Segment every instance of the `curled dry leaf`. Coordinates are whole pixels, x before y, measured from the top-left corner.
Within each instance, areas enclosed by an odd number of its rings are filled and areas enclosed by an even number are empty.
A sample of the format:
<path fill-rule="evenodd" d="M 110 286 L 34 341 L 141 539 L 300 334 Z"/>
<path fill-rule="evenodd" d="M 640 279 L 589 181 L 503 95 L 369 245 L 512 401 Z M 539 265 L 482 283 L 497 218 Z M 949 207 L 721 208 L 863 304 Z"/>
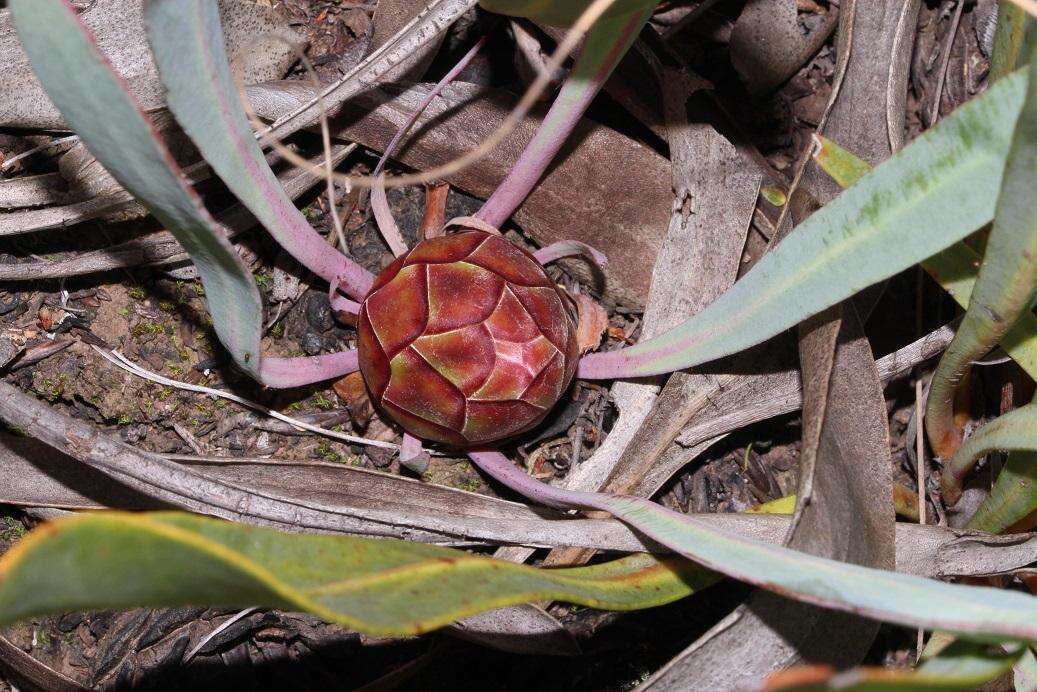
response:
<path fill-rule="evenodd" d="M 362 375 L 358 372 L 353 372 L 336 381 L 333 385 L 334 391 L 347 407 L 354 422 L 361 427 L 365 426 L 370 420 L 374 412 Z"/>
<path fill-rule="evenodd" d="M 43 331 L 49 332 L 63 320 L 66 314 L 64 311 L 46 306 L 42 306 L 39 310 L 37 316 L 38 319 L 37 324 Z"/>
<path fill-rule="evenodd" d="M 601 341 L 603 335 L 608 328 L 608 315 L 604 308 L 596 301 L 583 293 L 574 296 L 578 311 L 577 340 L 578 347 L 581 354 L 597 348 Z"/>

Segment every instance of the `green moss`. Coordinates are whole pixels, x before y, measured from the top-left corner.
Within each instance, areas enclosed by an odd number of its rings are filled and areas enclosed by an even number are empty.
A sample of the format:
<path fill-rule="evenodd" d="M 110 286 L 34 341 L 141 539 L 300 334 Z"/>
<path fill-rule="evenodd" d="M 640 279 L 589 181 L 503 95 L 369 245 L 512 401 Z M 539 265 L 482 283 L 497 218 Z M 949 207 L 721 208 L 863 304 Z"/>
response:
<path fill-rule="evenodd" d="M 44 378 L 41 383 L 38 391 L 49 399 L 54 400 L 60 398 L 64 393 L 68 378 L 67 373 L 60 373 L 56 379 Z"/>
<path fill-rule="evenodd" d="M 128 295 L 135 300 L 143 300 L 146 296 L 144 289 L 140 287 L 133 287 L 128 290 Z"/>
<path fill-rule="evenodd" d="M 334 450 L 329 442 L 325 441 L 319 443 L 316 450 L 319 457 L 327 461 L 335 463 L 340 463 L 344 461 L 344 459 L 342 455 Z"/>
<path fill-rule="evenodd" d="M 455 486 L 459 489 L 471 492 L 475 492 L 479 490 L 480 486 L 479 480 L 472 476 L 466 475 L 459 478 Z"/>
<path fill-rule="evenodd" d="M 323 411 L 331 410 L 334 406 L 334 402 L 322 392 L 318 392 L 313 399 L 314 405 L 319 409 Z"/>
<path fill-rule="evenodd" d="M 158 323 L 151 320 L 142 320 L 131 329 L 132 336 L 139 337 L 146 335 L 155 335 L 163 333 L 164 329 L 163 326 Z"/>
<path fill-rule="evenodd" d="M 14 518 L 5 516 L 0 519 L 0 539 L 10 542 L 16 541 L 24 536 L 27 532 L 26 527 L 20 522 Z"/>

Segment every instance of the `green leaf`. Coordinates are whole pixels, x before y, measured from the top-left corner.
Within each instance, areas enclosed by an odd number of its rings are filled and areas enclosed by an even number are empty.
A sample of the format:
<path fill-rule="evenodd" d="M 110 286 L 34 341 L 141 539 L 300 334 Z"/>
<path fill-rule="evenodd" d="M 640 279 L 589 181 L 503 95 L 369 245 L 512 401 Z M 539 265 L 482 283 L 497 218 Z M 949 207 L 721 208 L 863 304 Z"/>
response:
<path fill-rule="evenodd" d="M 67 121 L 96 159 L 176 237 L 193 259 L 205 288 L 206 298 L 216 332 L 238 365 L 253 376 L 258 375 L 261 304 L 255 281 L 193 191 L 184 183 L 184 176 L 132 96 L 85 31 L 72 8 L 61 0 L 11 0 L 10 5 L 19 38 L 43 87 Z"/>
<path fill-rule="evenodd" d="M 267 163 L 248 122 L 226 54 L 217 5 L 210 0 L 150 0 L 145 7 L 145 24 L 161 79 L 167 90 L 167 104 L 182 127 L 217 174 L 281 245 L 304 266 L 329 282 L 344 281 L 357 297 L 364 297 L 373 281 L 372 275 L 326 242 L 310 225 L 285 192 Z"/>
<path fill-rule="evenodd" d="M 1001 533 L 1014 526 L 1037 510 L 1037 453 L 1019 451 L 1010 454 L 998 475 L 988 495 L 968 522 L 967 528 L 990 533 Z"/>
<path fill-rule="evenodd" d="M 1032 692 L 1037 689 L 1037 659 L 1033 652 L 1032 647 L 1027 647 L 1019 661 L 1014 665 L 1014 685 L 1016 692 Z"/>
<path fill-rule="evenodd" d="M 404 541 L 286 533 L 180 513 L 138 514 L 103 512 L 58 521 L 33 531 L 0 559 L 0 621 L 9 622 L 37 615 L 82 609 L 188 605 L 259 606 L 298 610 L 371 634 L 408 635 L 428 631 L 476 613 L 508 605 L 543 600 L 557 600 L 612 610 L 630 610 L 656 606 L 682 598 L 716 581 L 716 576 L 677 558 L 658 560 L 643 553 L 592 567 L 543 570 L 453 550 Z"/>
<path fill-rule="evenodd" d="M 992 452 L 1000 450 L 1037 452 L 1037 403 L 1032 403 L 1002 415 L 980 428 L 964 441 L 954 458 L 950 462 L 950 466 L 959 467 L 970 465 L 983 456 Z"/>
<path fill-rule="evenodd" d="M 797 600 L 910 627 L 946 630 L 966 639 L 981 641 L 1037 640 L 1037 598 L 1026 594 L 993 588 L 950 584 L 920 577 L 864 567 L 815 556 L 719 530 L 688 516 L 674 512 L 642 498 L 599 496 L 592 508 L 608 512 L 665 546 L 709 569 Z"/>
<path fill-rule="evenodd" d="M 567 26 L 573 24 L 584 11 L 592 4 L 592 0 L 479 0 L 479 4 L 485 9 L 495 13 L 528 18 L 540 22 L 556 26 Z M 614 4 L 606 11 L 603 17 L 616 17 L 651 8 L 658 4 L 658 0 L 615 0 Z"/>
<path fill-rule="evenodd" d="M 768 680 L 767 690 L 774 692 L 805 692 L 817 690 L 841 690 L 855 692 L 923 692 L 936 690 L 942 692 L 971 691 L 1008 672 L 1028 649 L 1021 646 L 1010 652 L 972 643 L 955 642 L 937 656 L 925 661 L 915 671 L 895 670 L 885 668 L 865 667 L 838 672 L 815 668 L 808 670 L 793 670 L 773 676 Z M 783 679 L 795 679 L 800 676 L 808 678 L 810 682 L 783 684 Z"/>
<path fill-rule="evenodd" d="M 606 512 L 662 545 L 708 569 L 800 601 L 910 627 L 945 630 L 974 641 L 1037 640 L 1037 597 L 1007 590 L 953 584 L 841 562 L 766 543 L 716 528 L 694 517 L 676 512 L 643 498 L 566 490 L 539 482 L 498 452 L 468 452 L 473 462 L 499 482 L 541 504 Z"/>
<path fill-rule="evenodd" d="M 844 190 L 851 187 L 872 170 L 872 165 L 845 149 L 836 142 L 821 135 L 815 135 L 816 145 L 812 155 L 816 164 Z"/>
<path fill-rule="evenodd" d="M 964 242 L 958 242 L 930 258 L 921 262 L 924 269 L 963 308 L 968 308 L 982 256 Z M 835 142 L 820 136 L 821 146 L 813 158 L 817 164 L 842 187 L 847 188 L 854 184 L 870 170 L 869 164 Z M 1018 321 L 1002 340 L 1002 347 L 1031 378 L 1037 379 L 1037 318 L 1031 313 L 1023 313 Z"/>
<path fill-rule="evenodd" d="M 969 528 L 994 533 L 999 533 L 1012 526 L 1037 509 L 1037 454 L 1018 452 L 1010 456 L 986 498 L 969 522 Z M 927 272 L 964 308 L 968 307 L 982 256 L 963 242 L 959 242 L 922 263 Z M 1032 378 L 1037 380 L 1037 319 L 1032 312 L 1024 311 L 1002 340 L 1002 349 Z M 815 159 L 819 166 L 842 186 L 847 187 L 855 183 L 868 169 L 868 164 L 837 144 L 822 137 L 822 145 Z"/>
<path fill-rule="evenodd" d="M 990 62 L 989 80 L 994 81 L 1003 77 L 1024 65 L 1026 56 L 1030 55 L 1034 36 L 1034 23 L 1025 10 L 1011 2 L 1003 2 L 998 5 L 997 25 L 994 40 L 994 46 Z"/>
<path fill-rule="evenodd" d="M 1037 207 L 1033 203 L 1033 191 L 1037 184 L 1037 62 L 1031 63 L 1026 99 L 1014 128 L 1011 148 L 1007 159 L 994 219 L 968 309 L 951 344 L 947 348 L 932 378 L 925 417 L 926 430 L 935 454 L 945 460 L 953 456 L 961 442 L 962 434 L 954 419 L 954 400 L 960 382 L 967 379 L 973 361 L 980 358 L 1001 341 L 1023 314 L 1033 317 L 1031 306 L 1037 294 Z M 973 464 L 960 464 L 964 457 L 955 457 L 954 462 L 944 468 L 941 481 L 944 498 L 952 505 L 960 497 L 962 481 Z M 1037 338 L 1037 332 L 1031 332 L 1029 336 Z M 1006 76 L 999 84 L 1012 78 Z"/>
<path fill-rule="evenodd" d="M 1018 72 L 997 82 L 984 94 L 963 105 L 933 129 L 925 133 L 800 225 L 736 284 L 704 310 L 672 330 L 633 347 L 586 356 L 580 363 L 580 377 L 596 378 L 647 376 L 687 368 L 744 350 L 774 336 L 850 296 L 933 255 L 970 234 L 991 219 L 1010 142 L 1010 131 L 1019 113 L 1026 87 L 1026 75 Z"/>

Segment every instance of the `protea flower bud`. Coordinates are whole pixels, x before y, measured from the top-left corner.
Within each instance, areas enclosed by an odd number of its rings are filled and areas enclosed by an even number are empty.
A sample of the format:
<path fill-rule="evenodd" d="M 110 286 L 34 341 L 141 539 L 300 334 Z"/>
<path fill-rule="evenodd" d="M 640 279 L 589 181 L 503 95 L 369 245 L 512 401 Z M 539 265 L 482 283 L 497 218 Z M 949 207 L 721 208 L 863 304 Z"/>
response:
<path fill-rule="evenodd" d="M 575 372 L 578 356 L 574 316 L 568 302 L 532 256 L 500 236 L 468 229 L 455 234 L 423 241 L 380 273 L 360 310 L 358 321 L 360 368 L 375 404 L 414 436 L 462 447 L 480 445 L 516 435 L 540 423 L 567 388 Z"/>

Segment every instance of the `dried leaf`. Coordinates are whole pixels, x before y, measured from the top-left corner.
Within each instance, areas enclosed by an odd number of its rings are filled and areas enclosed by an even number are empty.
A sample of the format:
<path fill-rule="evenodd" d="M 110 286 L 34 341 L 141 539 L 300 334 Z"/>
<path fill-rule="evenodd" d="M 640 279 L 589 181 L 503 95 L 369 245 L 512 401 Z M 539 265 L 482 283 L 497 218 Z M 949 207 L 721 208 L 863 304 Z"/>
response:
<path fill-rule="evenodd" d="M 374 412 L 373 405 L 370 400 L 362 374 L 358 372 L 353 372 L 334 382 L 333 388 L 337 395 L 348 408 L 351 416 L 355 423 L 362 427 L 369 422 Z"/>
<path fill-rule="evenodd" d="M 601 341 L 602 336 L 608 327 L 609 319 L 608 314 L 600 304 L 588 295 L 582 293 L 575 296 L 578 310 L 577 340 L 580 353 L 582 354 L 597 348 Z"/>
<path fill-rule="evenodd" d="M 732 62 L 751 92 L 759 94 L 767 91 L 783 83 L 805 64 L 817 51 L 835 28 L 838 13 L 833 8 L 823 15 L 821 23 L 807 33 L 800 27 L 796 0 L 749 0 L 735 23 L 731 34 L 730 45 Z"/>

